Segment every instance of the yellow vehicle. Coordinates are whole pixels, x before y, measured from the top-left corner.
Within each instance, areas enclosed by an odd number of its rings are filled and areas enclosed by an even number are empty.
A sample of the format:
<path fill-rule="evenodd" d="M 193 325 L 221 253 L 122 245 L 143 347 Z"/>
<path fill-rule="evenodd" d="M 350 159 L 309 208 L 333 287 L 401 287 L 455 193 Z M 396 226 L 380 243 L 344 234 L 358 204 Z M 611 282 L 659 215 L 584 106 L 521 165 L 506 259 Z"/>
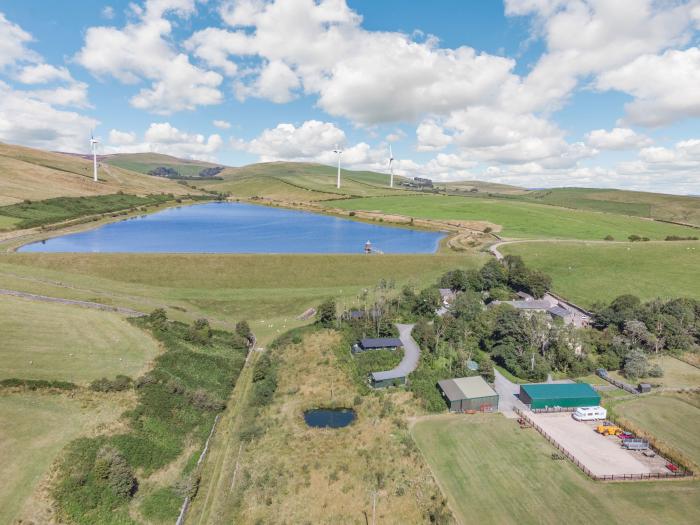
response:
<path fill-rule="evenodd" d="M 607 436 L 616 436 L 622 432 L 622 429 L 616 425 L 610 424 L 604 424 L 596 427 L 595 431 L 602 435 Z"/>

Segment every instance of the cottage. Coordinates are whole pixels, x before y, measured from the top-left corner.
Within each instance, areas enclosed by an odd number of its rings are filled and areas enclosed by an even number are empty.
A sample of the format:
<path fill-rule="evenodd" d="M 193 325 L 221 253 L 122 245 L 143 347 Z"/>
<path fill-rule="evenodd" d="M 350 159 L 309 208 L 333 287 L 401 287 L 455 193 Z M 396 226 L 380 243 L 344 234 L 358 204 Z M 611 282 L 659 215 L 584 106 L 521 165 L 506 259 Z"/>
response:
<path fill-rule="evenodd" d="M 380 350 L 382 349 L 395 350 L 403 346 L 403 344 L 399 338 L 364 338 L 353 345 L 352 350 L 353 353 L 359 353 L 371 350 Z"/>

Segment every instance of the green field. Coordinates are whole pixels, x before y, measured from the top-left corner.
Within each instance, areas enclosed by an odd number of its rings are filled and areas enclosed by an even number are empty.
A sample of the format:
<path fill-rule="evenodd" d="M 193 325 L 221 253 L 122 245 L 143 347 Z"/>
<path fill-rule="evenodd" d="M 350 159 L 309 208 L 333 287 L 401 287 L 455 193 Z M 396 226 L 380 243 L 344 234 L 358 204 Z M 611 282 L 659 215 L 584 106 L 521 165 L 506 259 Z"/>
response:
<path fill-rule="evenodd" d="M 165 307 L 173 318 L 191 321 L 199 317 L 206 317 L 219 327 L 232 329 L 236 320 L 248 319 L 263 343 L 285 330 L 303 323 L 295 318 L 327 297 L 338 297 L 343 308 L 359 304 L 358 294 L 366 288 L 372 297 L 375 287 L 381 279 L 393 282 L 396 288 L 408 283 L 422 286 L 434 282 L 442 273 L 455 268 L 475 268 L 487 260 L 488 255 L 388 255 L 372 257 L 361 255 L 210 255 L 128 254 L 35 254 L 13 253 L 0 256 L 0 288 L 4 288 L 73 299 L 89 300 L 149 312 L 158 307 Z"/>
<path fill-rule="evenodd" d="M 138 375 L 158 352 L 158 345 L 146 333 L 133 326 L 117 314 L 61 304 L 40 302 L 7 296 L 0 296 L 0 318 L 2 322 L 2 344 L 0 348 L 0 378 L 53 379 L 84 383 L 104 376 L 127 375 L 132 377 Z"/>
<path fill-rule="evenodd" d="M 700 198 L 694 197 L 611 189 L 569 188 L 554 188 L 542 190 L 530 191 L 518 195 L 518 199 L 568 208 L 598 211 L 645 217 L 692 224 L 700 226 Z"/>
<path fill-rule="evenodd" d="M 508 238 L 544 238 L 601 240 L 610 235 L 619 240 L 626 240 L 628 236 L 634 234 L 655 239 L 664 239 L 667 235 L 690 236 L 699 234 L 696 229 L 651 221 L 628 216 L 580 210 L 573 210 L 551 206 L 501 199 L 431 195 L 407 195 L 403 196 L 354 199 L 333 202 L 333 206 L 349 210 L 377 211 L 392 214 L 400 214 L 419 218 L 443 220 L 484 220 L 502 226 L 501 235 Z"/>
<path fill-rule="evenodd" d="M 700 395 L 680 394 L 667 395 L 663 394 L 623 402 L 615 406 L 616 413 L 631 421 L 640 428 L 648 432 L 665 444 L 676 450 L 695 463 L 695 469 L 700 468 L 700 442 L 697 437 L 700 433 Z"/>
<path fill-rule="evenodd" d="M 299 201 L 331 200 L 339 198 L 406 194 L 407 190 L 398 188 L 390 189 L 388 175 L 374 172 L 342 170 L 341 176 L 342 181 L 340 190 L 336 186 L 337 171 L 335 167 L 309 163 L 274 162 L 248 165 L 240 168 L 228 168 L 219 174 L 224 180 L 207 181 L 197 184 L 210 189 L 230 192 L 235 197 L 247 198 L 255 196 L 290 202 Z M 401 178 L 397 177 L 395 183 Z"/>
<path fill-rule="evenodd" d="M 660 356 L 656 358 L 650 359 L 650 363 L 658 363 L 664 371 L 663 377 L 657 378 L 645 378 L 645 381 L 667 388 L 679 389 L 700 387 L 700 369 L 682 361 L 670 356 Z M 610 372 L 612 377 L 622 381 L 626 381 L 623 375 L 618 372 Z"/>
<path fill-rule="evenodd" d="M 598 301 L 607 302 L 622 294 L 634 294 L 643 299 L 682 297 L 700 298 L 700 242 L 690 241 L 685 242 L 627 243 L 554 243 L 536 242 L 505 245 L 500 248 L 501 253 L 522 256 L 526 263 L 547 273 L 553 278 L 554 290 L 567 298 L 584 306 L 590 306 Z"/>
<path fill-rule="evenodd" d="M 39 514 L 48 503 L 38 499 L 36 494 L 29 501 L 30 497 L 57 455 L 66 444 L 80 435 L 88 428 L 92 428 L 115 419 L 124 407 L 105 401 L 70 399 L 66 396 L 36 393 L 1 393 L 0 398 L 0 470 L 4 481 L 0 485 L 0 523 L 14 523 L 20 512 L 28 518 L 26 523 L 47 523 L 46 516 Z"/>
<path fill-rule="evenodd" d="M 686 524 L 694 523 L 700 494 L 700 483 L 696 481 L 667 482 L 617 483 L 608 484 L 591 481 L 570 462 L 552 460 L 550 456 L 556 450 L 533 429 L 521 430 L 514 420 L 508 420 L 500 415 L 450 416 L 420 421 L 413 427 L 413 434 L 419 447 L 424 453 L 460 522 L 464 523 L 537 524 L 582 523 L 629 523 L 646 524 L 667 523 Z"/>

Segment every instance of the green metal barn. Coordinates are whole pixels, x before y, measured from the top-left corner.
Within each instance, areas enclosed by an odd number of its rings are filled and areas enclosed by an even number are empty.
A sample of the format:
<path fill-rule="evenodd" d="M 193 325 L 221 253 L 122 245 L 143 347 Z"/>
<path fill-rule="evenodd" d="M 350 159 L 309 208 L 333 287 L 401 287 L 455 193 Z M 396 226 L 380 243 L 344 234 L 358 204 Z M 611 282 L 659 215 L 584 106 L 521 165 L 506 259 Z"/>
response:
<path fill-rule="evenodd" d="M 599 406 L 601 398 L 599 394 L 588 384 L 582 383 L 543 383 L 541 384 L 525 384 L 520 386 L 520 399 L 524 404 L 529 405 L 533 409 L 538 409 L 552 407 L 574 407 Z"/>

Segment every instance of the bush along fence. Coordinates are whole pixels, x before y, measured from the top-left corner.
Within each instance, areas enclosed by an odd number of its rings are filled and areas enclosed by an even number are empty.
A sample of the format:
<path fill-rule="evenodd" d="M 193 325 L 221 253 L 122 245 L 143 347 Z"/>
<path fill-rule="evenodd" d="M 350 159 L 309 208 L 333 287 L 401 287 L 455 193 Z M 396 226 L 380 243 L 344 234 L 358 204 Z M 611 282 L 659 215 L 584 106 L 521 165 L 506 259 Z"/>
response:
<path fill-rule="evenodd" d="M 596 370 L 596 375 L 615 386 L 628 392 L 635 395 L 639 395 L 641 393 L 635 387 L 629 384 L 615 379 L 610 376 L 605 369 L 600 368 Z"/>
<path fill-rule="evenodd" d="M 220 419 L 220 414 L 218 414 L 215 419 L 210 432 L 203 449 L 197 461 L 195 475 L 198 480 L 200 479 L 202 465 L 208 453 L 211 440 Z M 184 500 L 177 520 L 176 521 L 176 525 L 183 525 L 185 522 L 186 515 L 191 503 L 191 498 L 190 494 L 187 494 Z"/>
<path fill-rule="evenodd" d="M 524 412 L 520 409 L 514 406 L 514 411 L 534 428 L 550 443 L 562 453 L 588 476 L 595 481 L 621 481 L 678 478 L 691 477 L 694 475 L 692 471 L 679 465 L 677 471 L 665 473 L 629 474 L 603 475 L 598 475 L 593 473 L 574 456 L 538 425 Z M 651 448 L 660 455 L 665 456 L 649 443 Z"/>

